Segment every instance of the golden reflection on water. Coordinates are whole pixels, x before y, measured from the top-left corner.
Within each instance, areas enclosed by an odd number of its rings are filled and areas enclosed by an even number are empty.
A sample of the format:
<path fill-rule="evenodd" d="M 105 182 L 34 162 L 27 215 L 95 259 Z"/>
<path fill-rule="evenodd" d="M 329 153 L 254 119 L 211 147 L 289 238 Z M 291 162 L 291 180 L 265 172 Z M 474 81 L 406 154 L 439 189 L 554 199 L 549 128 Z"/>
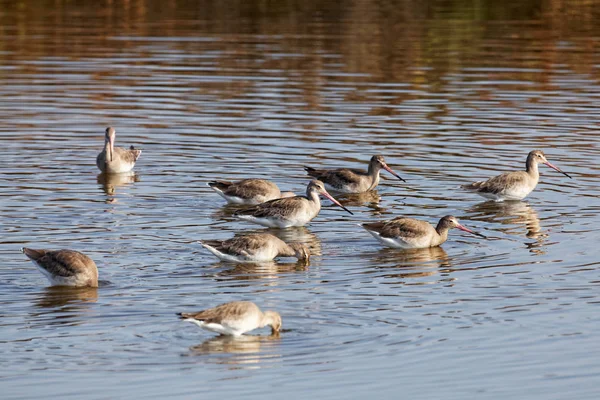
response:
<path fill-rule="evenodd" d="M 573 331 L 592 332 L 596 260 L 592 245 L 571 232 L 596 226 L 594 205 L 584 203 L 597 198 L 597 150 L 598 45 L 600 8 L 597 1 L 392 1 L 388 0 L 252 2 L 238 0 L 197 2 L 144 0 L 121 2 L 30 1 L 3 2 L 0 17 L 0 99 L 6 168 L 2 214 L 8 238 L 2 246 L 10 283 L 3 305 L 10 309 L 2 323 L 13 346 L 3 353 L 8 366 L 29 379 L 14 382 L 14 392 L 33 387 L 34 374 L 48 360 L 63 371 L 109 371 L 133 394 L 174 370 L 169 355 L 187 348 L 191 340 L 167 333 L 174 304 L 255 296 L 303 315 L 296 322 L 313 331 L 281 352 L 281 339 L 268 337 L 211 338 L 189 350 L 202 361 L 233 365 L 229 368 L 197 368 L 201 375 L 177 379 L 178 389 L 202 392 L 194 379 L 235 382 L 227 371 L 246 364 L 257 368 L 286 355 L 285 371 L 265 378 L 282 384 L 285 397 L 300 379 L 326 387 L 356 379 L 357 396 L 381 390 L 383 396 L 392 395 L 378 382 L 401 382 L 418 394 L 432 386 L 395 374 L 400 364 L 409 365 L 415 376 L 426 376 L 436 364 L 441 387 L 458 385 L 474 392 L 502 387 L 516 370 L 533 394 L 549 382 L 522 368 L 494 369 L 487 359 L 526 354 L 532 365 L 546 365 L 565 349 L 557 341 L 535 340 L 542 333 L 559 337 L 566 332 L 549 317 L 563 313 Z M 328 211 L 308 227 L 284 230 L 258 229 L 232 221 L 230 208 L 203 184 L 221 175 L 222 160 L 228 160 L 228 180 L 246 177 L 248 164 L 260 165 L 262 173 L 303 194 L 303 164 L 315 157 L 365 168 L 364 157 L 376 149 L 419 179 L 401 185 L 385 178 L 377 191 L 341 199 L 365 215 L 443 215 L 457 211 L 501 236 L 502 253 L 492 242 L 454 241 L 443 247 L 410 251 L 381 248 L 369 252 L 341 240 L 351 224 L 316 226 L 334 214 Z M 74 239 L 93 247 L 114 249 L 110 272 L 123 278 L 115 290 L 48 288 L 32 299 L 18 284 L 24 281 L 11 258 L 14 245 L 34 236 L 56 243 Z M 539 189 L 547 203 L 479 203 L 455 194 L 454 187 L 521 160 L 508 160 L 522 144 L 553 148 L 585 178 L 582 188 L 552 182 Z M 217 263 L 210 254 L 174 245 L 177 237 L 210 239 L 215 231 L 228 238 L 235 232 L 269 231 L 287 242 L 305 242 L 316 257 L 334 241 L 340 252 L 325 254 L 318 268 L 282 261 L 259 265 Z M 132 128 L 133 136 L 146 146 L 143 184 L 135 186 L 156 201 L 140 205 L 138 196 L 106 206 L 139 180 L 136 176 L 93 180 L 99 128 L 109 123 Z M 65 353 L 39 352 L 47 324 L 78 324 L 101 321 L 78 348 L 75 335 L 63 338 Z M 430 316 L 404 309 L 402 330 L 390 331 L 373 321 L 398 318 L 399 293 L 416 298 Z M 448 304 L 479 321 L 473 337 L 436 317 L 448 312 Z M 127 208 L 133 211 L 117 233 L 85 230 L 85 226 L 106 226 L 106 212 Z M 568 342 L 580 354 L 567 361 L 575 374 L 590 372 L 576 366 L 592 365 L 590 342 Z M 506 320 L 495 311 L 520 300 L 534 304 L 529 313 Z M 410 287 L 440 281 L 460 270 L 460 289 Z M 58 168 L 47 139 L 59 134 L 68 142 L 60 152 Z M 148 267 L 145 272 L 127 266 L 142 262 L 168 271 L 188 268 L 170 279 Z M 54 389 L 78 391 L 71 373 L 49 383 Z M 457 359 L 481 361 L 474 375 L 456 367 Z M 59 192 L 72 191 L 73 212 L 65 216 Z M 356 364 L 374 362 L 378 381 L 357 371 Z M 134 386 L 115 371 L 133 370 L 145 381 Z M 146 331 L 147 337 L 168 344 L 160 353 L 137 333 Z M 545 263 L 548 280 L 528 270 L 531 263 Z M 577 262 L 590 266 L 575 271 L 565 249 L 577 251 Z M 549 226 L 574 225 L 551 233 L 557 245 L 548 246 Z M 550 381 L 565 393 L 571 393 L 568 379 Z M 334 365 L 345 374 L 322 373 L 324 365 Z M 508 358 L 500 363 L 517 367 L 524 358 Z M 30 304 L 42 319 L 31 324 Z M 161 195 L 172 189 L 179 205 Z M 306 356 L 288 356 L 308 344 Z M 362 247 L 375 244 L 357 232 Z M 33 331 L 42 340 L 20 340 Z M 315 362 L 314 348 L 326 349 Z M 88 318 L 92 309 L 106 318 Z M 509 336 L 495 335 L 504 327 Z"/>
<path fill-rule="evenodd" d="M 344 3 L 332 1 L 297 1 L 270 3 L 268 7 L 255 7 L 252 2 L 235 1 L 196 3 L 169 1 L 159 8 L 154 0 L 132 0 L 124 4 L 117 2 L 99 2 L 55 3 L 50 12 L 37 1 L 23 2 L 29 6 L 6 6 L 0 16 L 0 49 L 7 59 L 34 59 L 61 55 L 71 59 L 105 58 L 133 51 L 144 42 L 139 38 L 166 37 L 180 38 L 168 44 L 186 53 L 194 53 L 199 47 L 217 56 L 210 73 L 226 78 L 233 71 L 246 71 L 255 67 L 257 60 L 262 60 L 261 69 L 280 70 L 282 76 L 300 84 L 298 98 L 305 108 L 317 111 L 330 109 L 322 97 L 325 88 L 332 83 L 348 80 L 355 77 L 326 74 L 331 54 L 339 54 L 343 61 L 343 73 L 362 74 L 361 79 L 379 82 L 404 82 L 406 87 L 382 103 L 378 93 L 356 90 L 346 93 L 347 102 L 379 102 L 379 110 L 396 115 L 388 106 L 414 99 L 420 89 L 442 93 L 452 81 L 444 77 L 471 67 L 501 67 L 510 59 L 511 68 L 487 72 L 489 80 L 526 81 L 533 84 L 517 88 L 523 92 L 547 91 L 556 63 L 579 73 L 588 74 L 597 80 L 600 76 L 593 51 L 600 28 L 595 22 L 598 12 L 594 1 L 545 0 L 519 2 L 519 7 L 505 7 L 502 2 L 397 2 L 385 0 L 367 0 Z M 230 100 L 251 92 L 255 85 L 249 80 L 225 80 L 221 82 L 189 84 L 199 93 Z M 267 58 L 252 45 L 258 35 L 275 38 L 265 46 L 291 57 Z M 118 72 L 107 69 L 95 72 L 97 78 L 115 85 L 122 84 Z M 474 88 L 473 96 L 478 99 L 494 96 L 487 87 Z M 188 60 L 190 70 L 180 73 L 193 76 L 204 60 Z M 90 92 L 91 97 L 99 102 L 112 99 L 113 93 Z M 569 40 L 583 51 L 574 51 L 557 43 L 557 38 Z M 22 64 L 17 68 L 26 73 L 37 72 L 38 66 Z M 92 19 L 73 18 L 74 15 L 94 15 Z M 494 38 L 503 38 L 501 46 Z M 563 18 L 566 8 L 570 18 Z M 135 85 L 135 75 L 128 81 Z M 147 126 L 161 126 L 150 121 Z M 203 41 L 186 40 L 200 37 Z"/>

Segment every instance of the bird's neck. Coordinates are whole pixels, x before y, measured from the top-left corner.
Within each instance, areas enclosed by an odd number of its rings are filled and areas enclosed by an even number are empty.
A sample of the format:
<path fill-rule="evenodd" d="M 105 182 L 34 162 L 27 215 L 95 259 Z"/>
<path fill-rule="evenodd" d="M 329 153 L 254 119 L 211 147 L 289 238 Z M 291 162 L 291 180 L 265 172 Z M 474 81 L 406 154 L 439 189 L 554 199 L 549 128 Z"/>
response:
<path fill-rule="evenodd" d="M 312 189 L 308 189 L 306 195 L 307 199 L 318 206 L 319 210 L 321 205 L 320 201 L 319 194 L 316 190 Z"/>
<path fill-rule="evenodd" d="M 449 228 L 446 226 L 442 226 L 441 220 L 436 227 L 435 229 L 438 235 L 439 236 L 435 239 L 433 244 L 435 245 L 439 245 L 443 243 L 447 240 L 449 231 Z"/>
<path fill-rule="evenodd" d="M 263 315 L 261 319 L 260 326 L 261 328 L 264 327 L 268 325 L 272 325 L 272 323 L 274 323 L 272 316 L 267 312 L 265 313 L 263 313 Z"/>
<path fill-rule="evenodd" d="M 372 190 L 373 189 L 379 184 L 381 167 L 379 163 L 370 163 L 369 165 L 367 174 L 371 181 L 371 182 L 370 186 L 368 190 Z"/>
<path fill-rule="evenodd" d="M 380 171 L 377 171 L 375 175 L 371 175 L 371 184 L 368 190 L 368 191 L 372 190 L 379 184 L 380 178 Z"/>
<path fill-rule="evenodd" d="M 296 255 L 295 251 L 288 245 L 284 243 L 284 244 L 281 245 L 278 250 L 278 254 L 279 256 L 288 257 L 292 257 Z"/>
<path fill-rule="evenodd" d="M 375 162 L 371 163 L 369 163 L 367 174 L 372 178 L 374 179 L 379 177 L 380 169 L 381 171 L 381 166 L 379 163 Z"/>
<path fill-rule="evenodd" d="M 531 177 L 536 179 L 540 177 L 539 176 L 538 164 L 539 163 L 535 162 L 534 157 L 528 156 L 526 163 L 526 171 Z"/>

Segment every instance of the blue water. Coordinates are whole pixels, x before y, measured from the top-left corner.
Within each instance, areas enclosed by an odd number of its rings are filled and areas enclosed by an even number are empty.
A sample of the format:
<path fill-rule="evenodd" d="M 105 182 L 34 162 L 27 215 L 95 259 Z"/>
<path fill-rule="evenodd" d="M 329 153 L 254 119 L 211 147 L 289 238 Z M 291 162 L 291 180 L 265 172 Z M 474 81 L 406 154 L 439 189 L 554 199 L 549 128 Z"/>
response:
<path fill-rule="evenodd" d="M 376 395 L 383 398 L 507 399 L 598 399 L 600 374 L 598 222 L 600 89 L 595 45 L 599 32 L 593 18 L 598 2 L 556 2 L 411 2 L 361 1 L 344 4 L 316 1 L 277 4 L 234 2 L 164 2 L 148 0 L 115 4 L 28 2 L 2 2 L 0 40 L 0 389 L 2 399 L 59 398 L 86 399 L 132 397 L 359 398 Z M 263 228 L 235 220 L 221 198 L 205 184 L 214 179 L 269 178 L 283 189 L 303 193 L 308 181 L 302 166 L 364 168 L 373 154 L 382 154 L 406 184 L 385 173 L 376 192 L 339 199 L 356 214 L 352 217 L 325 200 L 322 213 L 305 228 L 274 232 L 285 240 L 307 242 L 314 255 L 307 267 L 286 259 L 263 266 L 222 264 L 195 242 L 200 239 L 222 239 Z M 454 230 L 443 247 L 407 253 L 383 248 L 356 223 L 407 215 L 434 223 L 447 213 L 457 216 L 463 224 L 489 237 L 488 241 Z M 250 300 L 281 313 L 285 331 L 275 339 L 266 327 L 241 340 L 223 339 L 177 319 L 175 312 L 198 310 L 234 300 Z M 528 151 L 543 149 L 549 160 L 573 176 L 571 180 L 542 165 L 538 188 L 523 202 L 495 204 L 459 190 L 459 185 L 523 167 Z M 98 263 L 102 285 L 97 289 L 66 290 L 52 287 L 19 250 L 24 245 L 35 248 L 69 248 L 86 253 Z M 144 149 L 133 175 L 103 182 L 94 163 L 107 125 L 117 128 L 117 144 Z"/>

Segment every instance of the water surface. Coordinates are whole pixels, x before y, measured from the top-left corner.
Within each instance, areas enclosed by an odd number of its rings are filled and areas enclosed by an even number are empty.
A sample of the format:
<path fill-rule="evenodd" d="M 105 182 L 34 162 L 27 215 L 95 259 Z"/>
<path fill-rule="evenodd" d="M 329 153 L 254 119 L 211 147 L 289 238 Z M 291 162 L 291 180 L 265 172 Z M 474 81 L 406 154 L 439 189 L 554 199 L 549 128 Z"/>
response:
<path fill-rule="evenodd" d="M 598 223 L 598 149 L 599 97 L 597 1 L 422 2 L 360 1 L 352 2 L 306 1 L 277 3 L 229 1 L 201 2 L 140 0 L 122 3 L 1 2 L 0 21 L 0 307 L 0 387 L 3 398 L 59 397 L 63 398 L 168 397 L 303 397 L 355 398 L 367 396 L 462 399 L 466 398 L 597 399 L 600 374 Z M 285 240 L 307 242 L 315 255 L 307 267 L 287 258 L 265 266 L 220 263 L 194 242 L 202 238 L 217 239 L 263 229 L 232 219 L 232 211 L 205 183 L 212 179 L 270 178 L 283 189 L 303 193 L 308 182 L 302 167 L 365 167 L 373 154 L 380 154 L 408 182 L 402 183 L 385 173 L 376 192 L 340 199 L 356 214 L 352 217 L 327 202 L 320 215 L 307 227 L 274 232 Z M 240 341 L 217 337 L 176 319 L 175 314 L 244 298 L 281 313 L 286 331 L 277 339 L 266 328 Z M 408 253 L 383 248 L 356 223 L 407 215 L 433 222 L 448 214 L 456 215 L 465 225 L 490 237 L 487 241 L 454 230 L 444 247 Z M 523 167 L 528 151 L 544 149 L 549 160 L 574 176 L 571 180 L 542 165 L 540 185 L 525 201 L 497 204 L 458 190 L 458 185 Z M 97 289 L 53 289 L 18 249 L 22 247 L 71 248 L 85 252 L 97 262 L 103 284 Z M 99 178 L 95 160 L 107 125 L 117 129 L 117 144 L 144 149 L 133 176 Z"/>

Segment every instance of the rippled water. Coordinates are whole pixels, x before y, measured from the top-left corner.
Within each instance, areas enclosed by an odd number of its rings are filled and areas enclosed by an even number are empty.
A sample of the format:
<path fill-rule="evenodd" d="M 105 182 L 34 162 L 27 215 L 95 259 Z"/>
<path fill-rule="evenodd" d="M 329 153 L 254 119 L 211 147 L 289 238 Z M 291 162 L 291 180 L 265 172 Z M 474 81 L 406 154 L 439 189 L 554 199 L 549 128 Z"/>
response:
<path fill-rule="evenodd" d="M 356 398 L 368 395 L 463 399 L 469 395 L 479 398 L 598 398 L 600 368 L 598 227 L 599 191 L 598 143 L 599 97 L 597 1 L 421 2 L 358 1 L 354 2 L 168 2 L 143 0 L 124 3 L 2 2 L 0 17 L 0 231 L 0 389 L 3 398 L 59 397 L 64 398 L 167 397 L 302 397 Z M 208 180 L 268 177 L 285 189 L 303 193 L 307 182 L 302 165 L 365 168 L 372 154 L 382 154 L 407 183 L 398 182 L 386 172 L 377 192 L 340 199 L 356 214 L 352 217 L 329 204 L 308 227 L 273 232 L 286 240 L 306 242 L 315 254 L 308 267 L 287 260 L 260 266 L 219 263 L 194 242 L 202 238 L 230 238 L 234 233 L 262 230 L 231 218 L 234 210 L 206 186 Z M 242 298 L 282 313 L 285 331 L 279 338 L 270 337 L 266 329 L 239 340 L 216 337 L 176 318 L 175 312 L 195 310 Z M 355 223 L 411 215 L 433 223 L 446 214 L 454 214 L 466 225 L 490 237 L 486 241 L 454 230 L 444 247 L 411 252 L 384 249 Z M 543 149 L 551 161 L 574 176 L 571 180 L 543 166 L 540 186 L 523 202 L 494 204 L 458 189 L 458 185 L 522 167 L 528 150 Z M 102 284 L 98 289 L 53 289 L 19 250 L 22 245 L 44 248 L 71 248 L 85 252 L 98 263 Z M 94 163 L 107 125 L 117 127 L 117 144 L 144 149 L 133 176 L 101 179 Z"/>

